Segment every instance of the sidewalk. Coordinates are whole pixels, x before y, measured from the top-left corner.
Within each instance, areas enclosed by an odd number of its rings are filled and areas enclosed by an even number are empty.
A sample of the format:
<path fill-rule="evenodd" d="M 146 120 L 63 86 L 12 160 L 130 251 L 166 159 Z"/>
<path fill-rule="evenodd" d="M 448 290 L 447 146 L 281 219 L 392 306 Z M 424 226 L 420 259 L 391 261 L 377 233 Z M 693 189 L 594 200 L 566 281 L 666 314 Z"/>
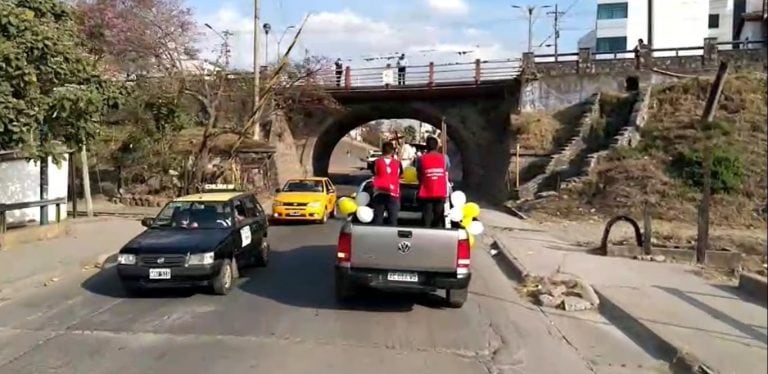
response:
<path fill-rule="evenodd" d="M 740 298 L 732 285 L 711 284 L 692 273 L 693 267 L 679 264 L 643 262 L 629 259 L 590 255 L 561 241 L 525 222 L 496 212 L 484 212 L 482 219 L 493 236 L 500 242 L 501 251 L 525 272 L 538 275 L 549 275 L 557 272 L 573 274 L 589 282 L 601 298 L 600 313 L 641 345 L 661 352 L 669 362 L 677 358 L 689 363 L 699 360 L 709 368 L 721 373 L 765 373 L 768 369 L 768 317 L 765 307 Z"/>
<path fill-rule="evenodd" d="M 70 234 L 54 239 L 29 243 L 17 246 L 7 251 L 0 251 L 0 302 L 14 293 L 25 289 L 43 286 L 47 282 L 55 278 L 61 278 L 80 273 L 84 267 L 93 267 L 118 251 L 126 242 L 143 230 L 138 221 L 117 218 L 101 217 L 70 220 Z"/>

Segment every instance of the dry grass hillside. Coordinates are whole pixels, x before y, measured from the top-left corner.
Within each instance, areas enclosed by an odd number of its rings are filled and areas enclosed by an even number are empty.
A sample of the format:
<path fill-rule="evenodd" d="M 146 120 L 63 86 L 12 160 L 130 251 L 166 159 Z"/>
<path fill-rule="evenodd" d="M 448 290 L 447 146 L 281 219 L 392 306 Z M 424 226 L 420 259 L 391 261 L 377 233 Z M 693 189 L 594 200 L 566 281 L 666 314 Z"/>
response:
<path fill-rule="evenodd" d="M 665 221 L 695 223 L 697 206 L 700 196 L 702 157 L 707 138 L 701 130 L 701 116 L 712 79 L 699 78 L 681 81 L 654 89 L 648 122 L 642 131 L 642 141 L 637 148 L 616 150 L 598 166 L 593 181 L 562 196 L 536 204 L 538 211 L 571 219 L 578 219 L 591 214 L 605 216 L 628 213 L 639 218 L 643 200 L 652 201 L 654 217 Z M 765 228 L 767 169 L 766 77 L 763 73 L 733 74 L 726 82 L 715 118 L 715 123 L 708 128 L 713 145 L 713 188 L 715 192 L 711 214 L 714 226 L 736 228 Z"/>

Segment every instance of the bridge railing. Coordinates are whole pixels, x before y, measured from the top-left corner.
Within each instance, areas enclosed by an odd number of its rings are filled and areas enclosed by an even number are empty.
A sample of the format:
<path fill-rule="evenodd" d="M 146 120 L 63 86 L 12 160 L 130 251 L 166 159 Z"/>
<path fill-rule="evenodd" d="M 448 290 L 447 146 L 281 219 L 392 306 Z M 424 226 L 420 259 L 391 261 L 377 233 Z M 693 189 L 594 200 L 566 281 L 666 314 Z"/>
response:
<path fill-rule="evenodd" d="M 401 83 L 397 67 L 390 64 L 385 66 L 358 68 L 347 67 L 339 73 L 334 69 L 323 70 L 313 78 L 317 84 L 328 87 L 336 87 L 346 89 L 361 87 L 382 87 L 386 88 L 407 87 L 431 87 L 474 84 L 497 80 L 512 79 L 521 72 L 521 59 L 482 60 L 466 63 L 450 63 L 407 66 L 405 70 L 404 82 Z"/>
<path fill-rule="evenodd" d="M 706 54 L 707 44 L 698 46 L 658 48 L 651 48 L 649 51 L 651 57 L 670 57 L 693 56 L 700 56 Z M 710 44 L 720 50 L 742 49 L 747 50 L 766 48 L 766 40 L 757 40 L 745 41 L 736 40 L 732 41 L 714 42 Z M 620 50 L 606 52 L 590 51 L 590 57 L 594 60 L 610 60 L 631 59 L 635 58 L 635 50 Z M 571 52 L 573 53 L 549 54 L 534 55 L 534 63 L 555 62 L 579 61 L 580 52 Z"/>

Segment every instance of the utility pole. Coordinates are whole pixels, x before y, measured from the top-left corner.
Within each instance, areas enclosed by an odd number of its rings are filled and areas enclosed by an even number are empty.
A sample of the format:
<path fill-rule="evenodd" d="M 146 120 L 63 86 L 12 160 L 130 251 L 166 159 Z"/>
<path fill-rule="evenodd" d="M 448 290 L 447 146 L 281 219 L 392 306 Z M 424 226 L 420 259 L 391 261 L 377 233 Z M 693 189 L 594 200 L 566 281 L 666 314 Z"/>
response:
<path fill-rule="evenodd" d="M 260 140 L 261 134 L 260 123 L 259 114 L 257 110 L 259 102 L 260 86 L 260 63 L 258 57 L 259 52 L 260 24 L 260 0 L 254 0 L 254 38 L 253 65 L 254 75 L 253 110 L 254 114 L 253 123 L 253 139 Z"/>
<path fill-rule="evenodd" d="M 520 9 L 526 13 L 528 18 L 528 47 L 527 52 L 533 52 L 533 26 L 534 22 L 533 15 L 537 8 L 543 9 L 552 7 L 549 5 L 536 6 L 530 5 L 524 7 L 516 5 L 512 5 L 512 8 Z"/>
<path fill-rule="evenodd" d="M 558 11 L 558 4 L 554 4 L 554 12 L 548 12 L 547 15 L 554 15 L 553 31 L 554 39 L 554 49 L 555 61 L 557 62 L 559 53 L 558 49 L 560 33 L 559 25 L 560 17 L 566 13 Z"/>

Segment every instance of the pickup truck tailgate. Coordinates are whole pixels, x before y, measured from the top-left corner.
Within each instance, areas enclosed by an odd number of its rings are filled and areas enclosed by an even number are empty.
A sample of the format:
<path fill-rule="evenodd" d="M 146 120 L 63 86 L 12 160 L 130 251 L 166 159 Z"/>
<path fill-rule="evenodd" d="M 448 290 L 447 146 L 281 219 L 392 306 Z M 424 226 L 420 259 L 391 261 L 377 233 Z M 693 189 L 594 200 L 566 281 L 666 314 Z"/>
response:
<path fill-rule="evenodd" d="M 457 245 L 459 238 L 458 230 L 362 225 L 351 225 L 350 229 L 352 246 L 351 263 L 352 268 L 363 268 L 393 270 L 404 270 L 446 272 L 456 272 Z"/>

